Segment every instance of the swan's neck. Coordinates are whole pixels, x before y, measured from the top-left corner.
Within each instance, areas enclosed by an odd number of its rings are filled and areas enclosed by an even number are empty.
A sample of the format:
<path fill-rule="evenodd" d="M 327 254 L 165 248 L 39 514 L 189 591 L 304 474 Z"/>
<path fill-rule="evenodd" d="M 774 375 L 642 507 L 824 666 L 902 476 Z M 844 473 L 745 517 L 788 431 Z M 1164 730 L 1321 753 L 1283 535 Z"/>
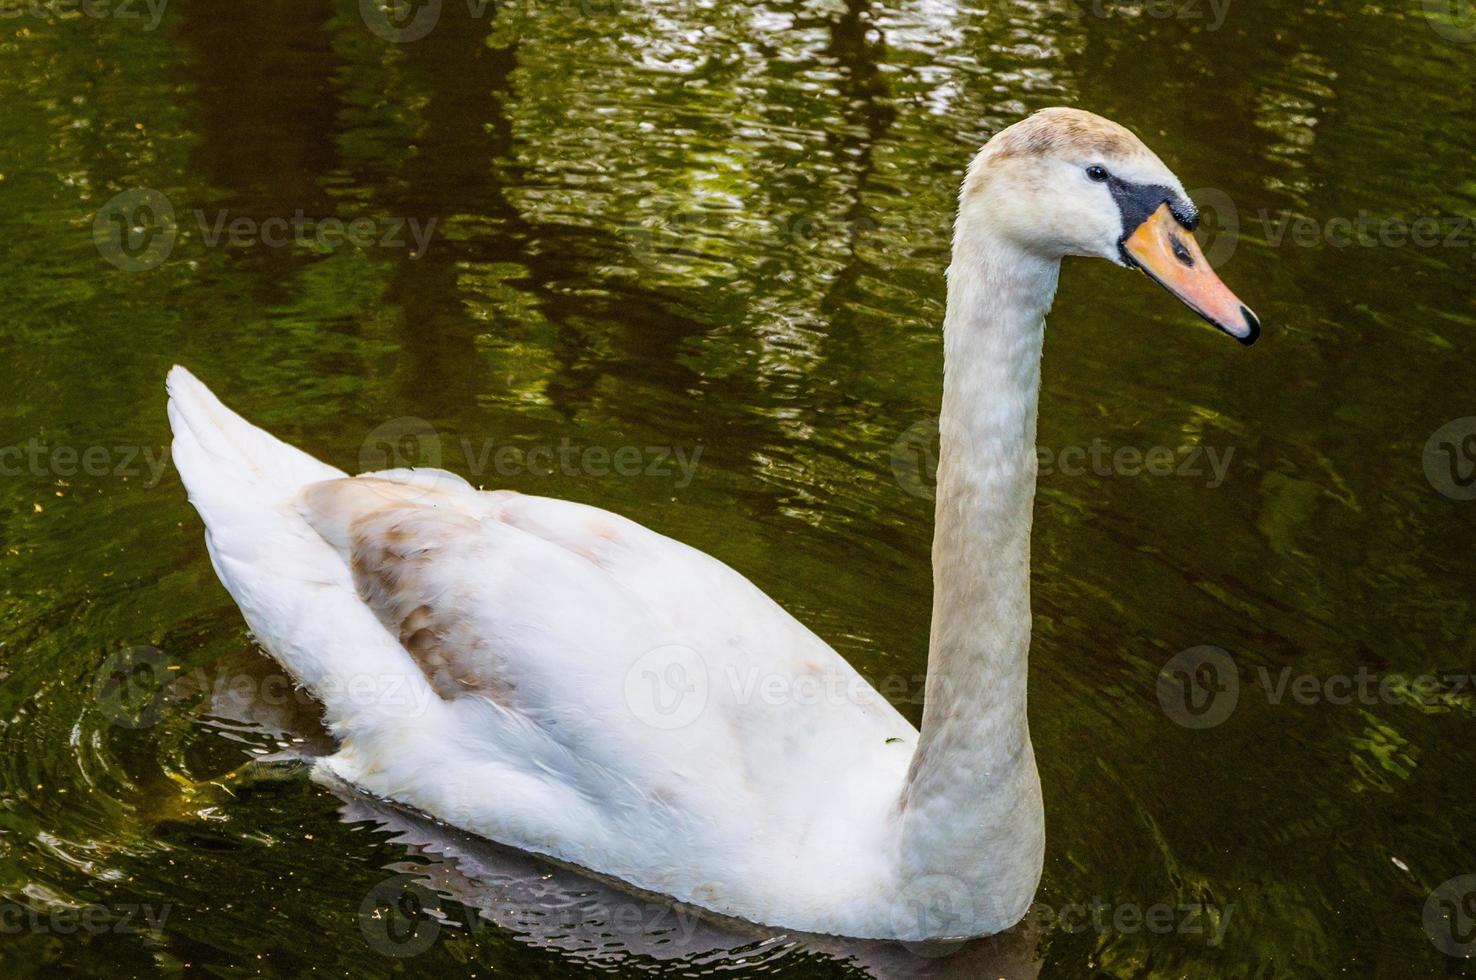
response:
<path fill-rule="evenodd" d="M 1037 886 L 1043 858 L 1043 811 L 1026 716 L 1026 683 L 1030 632 L 1030 540 L 1037 467 L 1035 441 L 1044 320 L 1055 293 L 1059 263 L 1004 246 L 986 231 L 960 224 L 948 279 L 948 304 L 944 332 L 945 366 L 933 552 L 934 602 L 923 727 L 904 791 L 900 839 L 903 876 L 947 875 L 967 889 L 978 931 L 1005 929 L 1025 913 Z"/>

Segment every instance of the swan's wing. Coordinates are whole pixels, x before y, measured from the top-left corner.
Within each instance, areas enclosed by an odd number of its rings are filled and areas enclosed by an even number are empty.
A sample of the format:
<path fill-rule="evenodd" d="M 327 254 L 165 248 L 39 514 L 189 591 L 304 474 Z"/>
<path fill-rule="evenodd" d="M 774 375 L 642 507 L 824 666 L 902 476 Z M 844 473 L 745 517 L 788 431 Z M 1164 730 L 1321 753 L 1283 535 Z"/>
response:
<path fill-rule="evenodd" d="M 491 754 L 527 753 L 527 758 L 506 760 L 594 798 L 605 820 L 623 805 L 704 816 L 716 841 L 742 840 L 752 827 L 789 827 L 802 839 L 815 813 L 835 813 L 852 785 L 862 794 L 897 784 L 916 741 L 914 728 L 833 650 L 734 570 L 709 556 L 609 512 L 578 504 L 505 492 L 477 493 L 458 478 L 417 471 L 326 481 L 306 487 L 299 498 L 300 513 L 342 555 L 366 604 L 407 650 L 441 697 L 484 715 Z"/>
<path fill-rule="evenodd" d="M 882 819 L 860 826 L 857 815 L 891 813 L 917 740 L 914 730 L 833 651 L 735 572 L 711 558 L 613 515 L 576 504 L 476 490 L 440 471 L 393 472 L 352 479 L 286 445 L 231 412 L 188 372 L 177 366 L 168 377 L 175 462 L 204 523 L 211 561 L 260 642 L 321 700 L 341 747 L 319 768 L 480 835 L 607 873 L 651 890 L 759 921 L 791 918 L 823 922 L 836 899 L 874 883 L 892 840 Z"/>

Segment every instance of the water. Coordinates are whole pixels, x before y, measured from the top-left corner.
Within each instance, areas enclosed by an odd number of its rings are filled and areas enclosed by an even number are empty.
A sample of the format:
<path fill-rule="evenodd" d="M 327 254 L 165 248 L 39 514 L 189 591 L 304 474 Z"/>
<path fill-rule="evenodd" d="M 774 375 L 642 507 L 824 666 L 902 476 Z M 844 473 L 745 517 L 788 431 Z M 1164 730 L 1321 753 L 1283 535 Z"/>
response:
<path fill-rule="evenodd" d="M 352 2 L 119 4 L 84 15 L 0 3 L 0 363 L 4 368 L 0 629 L 0 963 L 7 975 L 482 974 L 1226 976 L 1458 974 L 1473 931 L 1473 770 L 1472 491 L 1473 401 L 1476 25 L 1459 5 L 1124 3 L 637 3 L 631 0 L 419 5 L 393 24 Z M 260 754 L 322 750 L 315 712 L 256 651 L 206 559 L 200 526 L 167 459 L 162 376 L 184 362 L 250 418 L 348 470 L 435 459 L 477 482 L 595 502 L 690 542 L 736 566 L 827 639 L 919 721 L 930 593 L 929 429 L 939 399 L 943 281 L 955 192 L 969 155 L 986 136 L 1032 109 L 1061 102 L 1088 107 L 1137 129 L 1205 204 L 1210 255 L 1268 326 L 1261 345 L 1244 352 L 1145 282 L 1101 263 L 1068 262 L 1048 336 L 1039 442 L 1049 455 L 1037 508 L 1031 719 L 1048 809 L 1049 850 L 1037 913 L 1019 934 L 944 957 L 709 925 L 287 774 L 226 791 L 193 788 Z M 1222 649 L 1196 672 L 1199 714 L 1176 701 L 1171 657 L 1204 646 Z M 1440 234 L 1399 235 L 1419 217 L 1440 219 Z M 328 219 L 363 220 L 344 245 Z"/>

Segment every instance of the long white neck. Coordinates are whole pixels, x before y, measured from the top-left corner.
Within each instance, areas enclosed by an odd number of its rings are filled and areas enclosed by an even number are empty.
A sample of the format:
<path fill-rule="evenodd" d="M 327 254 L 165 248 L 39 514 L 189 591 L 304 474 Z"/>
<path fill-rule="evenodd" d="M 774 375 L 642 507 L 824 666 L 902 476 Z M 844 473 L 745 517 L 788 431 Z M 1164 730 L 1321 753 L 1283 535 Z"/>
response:
<path fill-rule="evenodd" d="M 1043 809 L 1026 714 L 1027 661 L 1030 638 L 1030 540 L 1037 468 L 1035 440 L 1044 321 L 1055 293 L 1060 263 L 1011 248 L 982 221 L 971 226 L 961 217 L 948 276 L 948 303 L 944 331 L 945 369 L 933 552 L 934 598 L 926 699 L 920 743 L 913 759 L 902 804 L 900 841 L 903 882 L 940 874 L 963 885 L 973 932 L 1000 932 L 1024 916 L 1038 885 L 1044 853 Z"/>

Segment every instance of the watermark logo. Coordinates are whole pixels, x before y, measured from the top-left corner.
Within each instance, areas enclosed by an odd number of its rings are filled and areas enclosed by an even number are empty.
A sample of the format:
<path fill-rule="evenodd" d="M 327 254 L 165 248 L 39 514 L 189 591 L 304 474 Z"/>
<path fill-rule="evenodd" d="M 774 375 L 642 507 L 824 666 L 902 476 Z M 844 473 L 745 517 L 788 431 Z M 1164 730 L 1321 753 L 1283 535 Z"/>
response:
<path fill-rule="evenodd" d="M 409 502 L 435 492 L 449 479 L 442 467 L 442 441 L 439 433 L 431 423 L 419 417 L 405 416 L 385 422 L 371 430 L 361 445 L 359 455 L 360 471 L 364 473 L 400 469 L 415 469 L 420 471 L 413 483 L 397 483 L 394 489 L 394 499 Z"/>
<path fill-rule="evenodd" d="M 1236 447 L 1196 446 L 1151 446 L 1114 445 L 1101 438 L 1093 438 L 1089 444 L 1057 447 L 1037 446 L 1034 451 L 1037 474 L 1043 478 L 1055 476 L 1076 477 L 1172 477 L 1203 480 L 1205 488 L 1216 489 L 1226 482 Z M 890 463 L 893 476 L 899 486 L 910 495 L 932 500 L 936 492 L 940 451 L 940 419 L 931 417 L 913 424 L 895 440 L 890 450 Z"/>
<path fill-rule="evenodd" d="M 1425 445 L 1423 453 L 1423 466 L 1426 477 L 1434 489 L 1450 499 L 1464 501 L 1476 499 L 1476 417 L 1466 417 L 1451 421 L 1433 433 Z"/>
<path fill-rule="evenodd" d="M 1430 895 L 1424 907 L 1423 921 L 1426 932 L 1436 947 L 1451 957 L 1467 959 L 1476 957 L 1476 873 L 1454 878 L 1442 884 Z"/>
<path fill-rule="evenodd" d="M 1425 19 L 1435 33 L 1447 41 L 1464 44 L 1476 43 L 1476 0 L 1421 0 Z"/>
<path fill-rule="evenodd" d="M 1238 247 L 1240 232 L 1240 217 L 1238 209 L 1230 195 L 1217 188 L 1200 188 L 1189 193 L 1190 200 L 1194 202 L 1200 213 L 1201 223 L 1196 233 L 1200 246 L 1211 266 L 1220 269 L 1231 261 Z"/>
<path fill-rule="evenodd" d="M 359 461 L 361 472 L 416 468 L 440 468 L 443 462 L 441 437 L 434 425 L 425 419 L 412 416 L 403 416 L 382 423 L 369 432 L 360 446 Z"/>
<path fill-rule="evenodd" d="M 316 252 L 332 252 L 345 245 L 361 249 L 408 250 L 408 258 L 413 261 L 424 257 L 433 239 L 438 219 L 364 216 L 313 218 L 299 209 L 292 214 L 261 218 L 218 210 L 195 209 L 191 213 L 201 241 L 206 248 L 299 248 Z M 138 272 L 157 268 L 172 255 L 182 232 L 173 204 L 165 194 L 150 188 L 137 188 L 116 194 L 95 214 L 92 237 L 101 257 L 123 271 Z"/>
<path fill-rule="evenodd" d="M 140 188 L 121 192 L 110 199 L 95 216 L 92 231 L 94 242 L 100 255 L 117 268 L 130 272 L 140 272 L 157 268 L 171 255 L 178 238 L 179 230 L 172 204 L 163 193 L 148 188 Z"/>
<path fill-rule="evenodd" d="M 1361 666 L 1354 672 L 1323 675 L 1295 673 L 1290 666 L 1277 671 L 1259 665 L 1249 672 L 1250 683 L 1242 687 L 1241 674 L 1235 659 L 1220 647 L 1200 646 L 1179 653 L 1166 663 L 1158 675 L 1157 694 L 1165 714 L 1178 724 L 1191 729 L 1211 729 L 1229 719 L 1247 692 L 1258 692 L 1272 707 L 1285 704 L 1345 706 L 1412 705 L 1425 710 L 1460 711 L 1476 717 L 1476 675 L 1450 672 L 1412 676 L 1396 673 L 1381 674 Z"/>
<path fill-rule="evenodd" d="M 1239 674 L 1235 662 L 1225 650 L 1212 646 L 1199 646 L 1181 652 L 1169 660 L 1160 671 L 1157 680 L 1157 695 L 1161 706 L 1167 716 L 1184 727 L 1194 729 L 1208 729 L 1219 725 L 1229 718 L 1238 704 L 1240 692 Z"/>
<path fill-rule="evenodd" d="M 513 876 L 499 884 L 499 907 L 538 910 L 535 916 L 523 918 L 512 927 L 527 936 L 554 939 L 557 946 L 569 941 L 590 952 L 618 946 L 625 937 L 642 936 L 660 943 L 690 944 L 703 924 L 703 916 L 665 901 L 647 901 L 600 888 L 590 889 L 588 880 L 575 881 L 547 875 L 534 877 Z M 403 961 L 431 949 L 448 929 L 460 936 L 477 937 L 497 927 L 483 909 L 442 898 L 425 877 L 401 873 L 378 882 L 360 904 L 358 920 L 361 934 L 372 950 Z"/>
<path fill-rule="evenodd" d="M 380 38 L 393 43 L 409 43 L 423 39 L 435 28 L 441 16 L 442 0 L 360 0 L 359 6 L 361 17 L 368 28 Z"/>
<path fill-rule="evenodd" d="M 347 219 L 335 216 L 314 219 L 299 208 L 290 216 L 274 216 L 261 219 L 247 215 L 233 215 L 224 209 L 210 212 L 198 208 L 193 213 L 203 244 L 211 249 L 226 245 L 240 249 L 297 247 L 320 252 L 331 252 L 345 244 L 361 249 L 409 249 L 407 257 L 413 262 L 426 256 L 439 219 L 433 217 L 422 222 L 419 218 L 361 216 Z"/>
<path fill-rule="evenodd" d="M 556 476 L 625 477 L 645 476 L 672 479 L 677 490 L 690 486 L 704 449 L 703 445 L 689 447 L 666 445 L 577 445 L 567 436 L 556 443 L 528 446 L 462 437 L 454 441 L 444 438 L 431 422 L 417 417 L 407 416 L 386 421 L 372 430 L 361 443 L 359 458 L 361 473 L 407 468 L 441 470 L 448 456 L 474 480 L 491 481 L 528 475 L 547 478 Z M 415 485 L 407 485 L 398 496 L 415 496 L 417 486 L 427 493 L 439 486 L 440 476 L 425 473 Z"/>
<path fill-rule="evenodd" d="M 897 484 L 910 495 L 931 500 L 935 496 L 940 437 L 939 418 L 935 416 L 920 421 L 909 427 L 893 444 L 890 456 L 891 469 Z"/>
<path fill-rule="evenodd" d="M 938 957 L 949 955 L 962 947 L 961 938 L 976 935 L 979 913 L 973 893 L 961 879 L 947 874 L 929 874 L 914 879 L 898 892 L 891 905 L 890 917 L 893 934 L 910 941 L 907 947 L 917 954 Z M 924 941 L 926 937 L 939 937 L 931 941 Z"/>
<path fill-rule="evenodd" d="M 680 644 L 668 644 L 651 649 L 638 658 L 627 671 L 623 687 L 626 705 L 636 718 L 656 729 L 674 731 L 688 727 L 701 716 L 707 705 L 711 686 L 708 668 L 701 655 L 693 648 Z"/>
<path fill-rule="evenodd" d="M 413 957 L 431 948 L 439 937 L 443 915 L 440 895 L 423 883 L 423 879 L 409 874 L 400 874 L 381 881 L 373 887 L 361 904 L 358 918 L 360 931 L 370 947 L 381 954 L 398 958 Z"/>
<path fill-rule="evenodd" d="M 158 723 L 166 712 L 201 712 L 225 703 L 273 705 L 322 703 L 372 707 L 377 714 L 408 719 L 424 717 L 436 695 L 414 675 L 403 673 L 357 673 L 328 675 L 315 682 L 311 692 L 299 687 L 287 674 L 275 673 L 263 676 L 197 667 L 189 669 L 169 664 L 164 654 L 152 646 L 131 646 L 111 655 L 94 676 L 93 695 L 105 715 L 119 727 L 142 729 Z"/>
<path fill-rule="evenodd" d="M 130 646 L 111 655 L 95 676 L 93 688 L 94 697 L 112 723 L 121 727 L 139 729 L 149 727 L 157 722 L 174 697 L 174 672 L 170 671 L 164 654 L 154 646 Z"/>
<path fill-rule="evenodd" d="M 633 714 L 659 728 L 686 728 L 719 693 L 723 704 L 744 707 L 811 709 L 835 706 L 854 707 L 870 711 L 882 710 L 885 705 L 923 704 L 925 690 L 938 697 L 951 688 L 948 677 L 938 674 L 893 674 L 873 678 L 874 684 L 849 669 L 839 657 L 798 661 L 766 666 L 745 658 L 743 663 L 713 663 L 685 644 L 659 646 L 638 658 L 627 671 L 624 683 L 627 702 Z M 916 732 L 901 728 L 886 744 L 916 746 Z"/>

